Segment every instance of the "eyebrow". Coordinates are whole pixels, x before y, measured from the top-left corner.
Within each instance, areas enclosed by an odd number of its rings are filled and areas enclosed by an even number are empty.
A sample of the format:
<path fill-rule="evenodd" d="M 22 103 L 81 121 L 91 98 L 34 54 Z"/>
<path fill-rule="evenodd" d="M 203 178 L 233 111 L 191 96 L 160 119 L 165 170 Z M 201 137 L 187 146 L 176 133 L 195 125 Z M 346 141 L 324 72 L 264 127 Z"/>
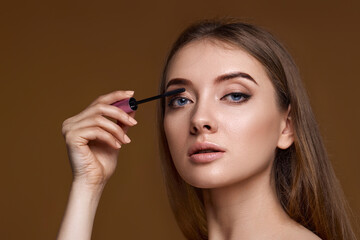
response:
<path fill-rule="evenodd" d="M 227 80 L 233 79 L 236 78 L 243 78 L 251 81 L 258 85 L 254 78 L 249 75 L 249 74 L 242 72 L 232 72 L 234 73 L 229 73 L 218 76 L 215 80 L 215 84 L 218 84 Z M 191 86 L 192 84 L 192 82 L 190 80 L 182 78 L 173 78 L 175 79 L 171 79 L 167 84 L 165 89 L 172 85 L 180 85 Z"/>

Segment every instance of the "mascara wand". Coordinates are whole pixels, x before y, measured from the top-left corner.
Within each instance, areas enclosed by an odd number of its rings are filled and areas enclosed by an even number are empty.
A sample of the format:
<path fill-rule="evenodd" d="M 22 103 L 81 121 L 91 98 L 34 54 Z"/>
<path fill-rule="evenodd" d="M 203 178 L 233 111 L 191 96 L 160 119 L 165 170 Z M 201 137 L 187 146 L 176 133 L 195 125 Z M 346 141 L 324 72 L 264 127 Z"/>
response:
<path fill-rule="evenodd" d="M 162 94 L 144 99 L 138 101 L 137 102 L 135 98 L 131 98 L 118 101 L 111 104 L 123 110 L 127 113 L 133 112 L 133 111 L 137 110 L 139 104 L 140 104 L 154 100 L 161 98 L 162 98 L 180 93 L 185 92 L 185 88 L 180 88 L 178 89 L 166 92 L 163 94 Z"/>

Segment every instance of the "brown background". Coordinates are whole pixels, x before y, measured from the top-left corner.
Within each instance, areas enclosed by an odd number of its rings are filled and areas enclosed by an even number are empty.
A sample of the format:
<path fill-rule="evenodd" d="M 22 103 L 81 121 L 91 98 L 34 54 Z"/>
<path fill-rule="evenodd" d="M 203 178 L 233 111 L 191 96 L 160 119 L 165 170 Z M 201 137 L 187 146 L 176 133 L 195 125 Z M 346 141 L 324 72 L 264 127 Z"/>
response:
<path fill-rule="evenodd" d="M 356 217 L 360 214 L 359 170 L 360 166 L 359 156 L 360 116 L 359 104 L 360 8 L 354 1 L 331 2 L 327 1 L 258 1 L 179 1 L 156 0 L 139 2 L 121 1 L 57 1 L 37 2 L 33 1 L 2 3 L 0 7 L 0 17 L 1 141 L 1 158 L 0 239 L 54 239 L 63 215 L 71 182 L 71 173 L 61 132 L 61 125 L 64 120 L 80 111 L 99 95 L 119 89 L 135 89 L 135 97 L 142 98 L 155 94 L 163 61 L 171 43 L 185 26 L 197 19 L 224 16 L 239 17 L 249 22 L 266 27 L 283 41 L 298 63 L 331 158 L 338 177 Z M 93 239 L 183 239 L 170 210 L 164 190 L 158 158 L 155 122 L 155 103 L 149 103 L 137 112 L 138 125 L 129 131 L 132 143 L 122 149 L 117 170 L 105 190 L 98 210 L 93 233 Z"/>

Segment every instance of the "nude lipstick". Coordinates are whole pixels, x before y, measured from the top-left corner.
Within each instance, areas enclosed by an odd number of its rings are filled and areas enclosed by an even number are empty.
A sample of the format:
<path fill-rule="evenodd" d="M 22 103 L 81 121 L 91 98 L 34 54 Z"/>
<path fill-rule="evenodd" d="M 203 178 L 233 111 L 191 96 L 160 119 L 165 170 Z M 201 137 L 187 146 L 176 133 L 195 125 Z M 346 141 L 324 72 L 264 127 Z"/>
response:
<path fill-rule="evenodd" d="M 208 163 L 216 160 L 222 157 L 223 157 L 224 154 L 226 150 L 218 145 L 210 142 L 197 142 L 190 147 L 188 152 L 188 156 L 191 161 L 195 163 Z"/>
<path fill-rule="evenodd" d="M 166 92 L 163 94 L 158 95 L 144 99 L 138 101 L 134 98 L 130 98 L 118 101 L 111 104 L 117 107 L 118 107 L 127 113 L 133 112 L 133 111 L 137 110 L 139 104 L 140 104 L 154 100 L 177 94 L 184 92 L 185 92 L 185 88 L 180 88 L 178 89 Z"/>

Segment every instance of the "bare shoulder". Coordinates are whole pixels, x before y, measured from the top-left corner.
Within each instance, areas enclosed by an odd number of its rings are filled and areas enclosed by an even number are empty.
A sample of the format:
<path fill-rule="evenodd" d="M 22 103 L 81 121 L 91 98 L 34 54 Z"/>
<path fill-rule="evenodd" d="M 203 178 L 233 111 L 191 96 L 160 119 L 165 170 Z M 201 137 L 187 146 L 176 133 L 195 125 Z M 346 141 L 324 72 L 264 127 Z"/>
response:
<path fill-rule="evenodd" d="M 322 240 L 317 235 L 303 226 L 295 222 L 290 223 L 284 232 L 284 239 L 299 240 Z"/>

